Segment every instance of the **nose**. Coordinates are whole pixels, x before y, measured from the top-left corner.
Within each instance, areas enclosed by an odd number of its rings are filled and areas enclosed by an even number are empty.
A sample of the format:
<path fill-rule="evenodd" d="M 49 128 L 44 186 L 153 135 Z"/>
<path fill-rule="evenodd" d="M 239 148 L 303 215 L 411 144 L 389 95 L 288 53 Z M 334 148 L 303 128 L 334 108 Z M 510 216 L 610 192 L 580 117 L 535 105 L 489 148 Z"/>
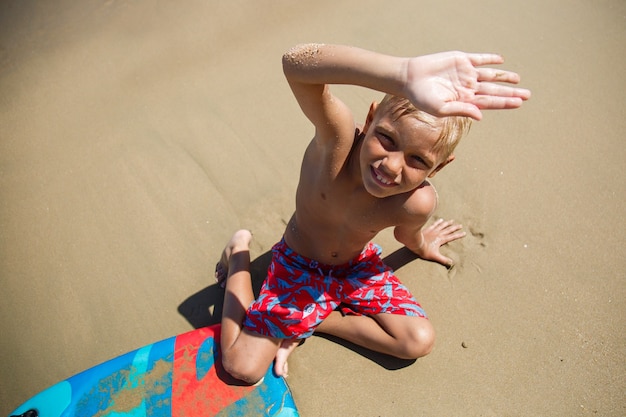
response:
<path fill-rule="evenodd" d="M 398 177 L 402 171 L 402 169 L 404 162 L 404 155 L 399 152 L 392 152 L 387 155 L 383 161 L 382 165 L 383 165 L 384 169 L 389 175 L 394 177 L 394 179 Z"/>

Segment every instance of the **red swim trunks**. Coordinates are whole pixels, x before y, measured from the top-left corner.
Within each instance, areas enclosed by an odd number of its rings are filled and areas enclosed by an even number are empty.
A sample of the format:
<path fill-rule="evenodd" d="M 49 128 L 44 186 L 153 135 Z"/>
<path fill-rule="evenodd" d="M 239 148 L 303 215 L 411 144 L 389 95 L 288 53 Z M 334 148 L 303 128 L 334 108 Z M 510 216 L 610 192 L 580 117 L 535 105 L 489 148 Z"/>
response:
<path fill-rule="evenodd" d="M 341 265 L 330 265 L 322 264 L 297 254 L 282 240 L 272 248 L 273 258 L 259 296 L 251 305 L 247 311 L 243 326 L 249 330 L 267 336 L 284 339 L 303 338 L 309 337 L 317 326 L 334 310 L 340 307 L 344 313 L 363 315 L 373 315 L 381 313 L 426 317 L 425 312 L 409 291 L 393 273 L 392 269 L 383 263 L 381 257 L 381 247 L 370 242 L 362 253 L 349 263 Z"/>

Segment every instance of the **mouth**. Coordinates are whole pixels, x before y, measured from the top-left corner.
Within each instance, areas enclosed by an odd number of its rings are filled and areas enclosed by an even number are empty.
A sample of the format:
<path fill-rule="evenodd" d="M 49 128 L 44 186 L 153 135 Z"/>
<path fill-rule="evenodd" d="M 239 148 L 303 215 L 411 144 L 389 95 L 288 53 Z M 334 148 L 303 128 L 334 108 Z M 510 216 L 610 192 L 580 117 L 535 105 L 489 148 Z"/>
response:
<path fill-rule="evenodd" d="M 392 187 L 396 185 L 395 181 L 391 179 L 390 179 L 381 172 L 372 166 L 371 169 L 372 175 L 376 182 L 378 184 L 383 187 Z"/>

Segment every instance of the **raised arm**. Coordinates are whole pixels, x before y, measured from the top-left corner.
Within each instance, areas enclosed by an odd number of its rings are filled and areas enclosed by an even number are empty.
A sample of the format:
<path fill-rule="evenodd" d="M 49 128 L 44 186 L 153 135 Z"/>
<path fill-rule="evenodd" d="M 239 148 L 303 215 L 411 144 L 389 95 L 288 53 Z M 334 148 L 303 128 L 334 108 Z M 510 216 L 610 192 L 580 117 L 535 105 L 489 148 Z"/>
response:
<path fill-rule="evenodd" d="M 307 44 L 294 47 L 283 56 L 283 69 L 293 91 L 304 112 L 315 124 L 326 119 L 330 114 L 323 107 L 331 97 L 326 84 L 353 84 L 408 98 L 417 107 L 437 116 L 464 115 L 478 120 L 482 117 L 481 109 L 507 109 L 519 107 L 530 95 L 530 91 L 496 83 L 517 84 L 520 78 L 516 73 L 488 68 L 477 68 L 486 65 L 501 64 L 504 60 L 497 54 L 469 54 L 461 52 L 449 52 L 410 58 L 390 56 L 354 47 L 337 45 Z"/>
<path fill-rule="evenodd" d="M 293 92 L 303 112 L 317 128 L 317 138 L 347 138 L 352 139 L 354 134 L 354 121 L 351 111 L 338 99 L 331 95 L 328 84 L 349 84 L 361 86 L 388 93 L 401 93 L 403 85 L 406 60 L 403 58 L 393 57 L 354 47 L 339 45 L 305 44 L 293 47 L 283 57 L 283 70 Z"/>

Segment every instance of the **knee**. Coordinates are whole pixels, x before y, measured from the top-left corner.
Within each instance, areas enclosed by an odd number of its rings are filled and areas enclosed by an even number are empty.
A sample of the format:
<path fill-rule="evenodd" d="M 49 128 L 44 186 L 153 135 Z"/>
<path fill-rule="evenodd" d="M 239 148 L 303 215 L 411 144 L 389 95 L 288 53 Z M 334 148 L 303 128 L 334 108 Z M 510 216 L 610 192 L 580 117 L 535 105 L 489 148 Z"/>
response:
<path fill-rule="evenodd" d="M 241 357 L 232 357 L 233 355 L 224 354 L 222 358 L 222 365 L 225 371 L 231 376 L 236 379 L 251 385 L 255 384 L 263 378 L 267 369 L 261 369 L 256 363 Z"/>
<path fill-rule="evenodd" d="M 434 346 L 435 340 L 435 334 L 434 329 L 427 319 L 422 319 L 419 323 L 414 326 L 408 331 L 400 343 L 398 356 L 404 359 L 416 359 L 425 356 L 431 352 Z"/>

